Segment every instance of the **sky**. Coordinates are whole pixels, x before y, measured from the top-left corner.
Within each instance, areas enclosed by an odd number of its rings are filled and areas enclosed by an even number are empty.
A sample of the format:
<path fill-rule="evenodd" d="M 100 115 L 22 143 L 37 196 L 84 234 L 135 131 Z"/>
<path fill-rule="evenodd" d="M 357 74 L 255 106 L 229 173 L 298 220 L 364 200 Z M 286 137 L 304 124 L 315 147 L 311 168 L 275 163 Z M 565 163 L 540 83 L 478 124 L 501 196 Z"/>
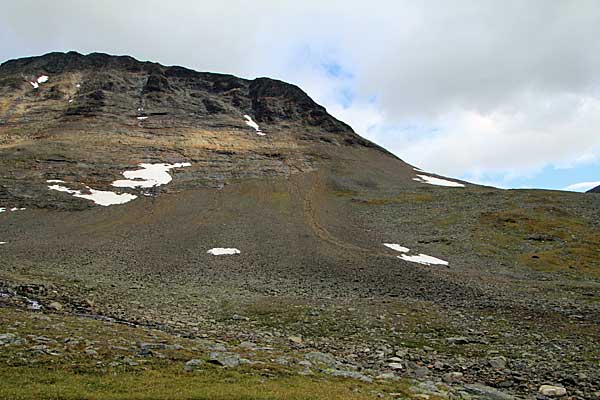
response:
<path fill-rule="evenodd" d="M 338 118 L 350 124 L 357 133 L 381 145 L 408 162 L 430 172 L 504 188 L 530 187 L 584 191 L 600 183 L 600 2 L 596 0 L 441 0 L 301 1 L 265 0 L 212 2 L 192 0 L 101 0 L 93 1 L 65 0 L 43 1 L 22 0 L 3 3 L 0 18 L 0 60 L 68 50 L 130 55 L 136 58 L 205 71 L 229 73 L 246 78 L 266 76 L 296 84 Z"/>

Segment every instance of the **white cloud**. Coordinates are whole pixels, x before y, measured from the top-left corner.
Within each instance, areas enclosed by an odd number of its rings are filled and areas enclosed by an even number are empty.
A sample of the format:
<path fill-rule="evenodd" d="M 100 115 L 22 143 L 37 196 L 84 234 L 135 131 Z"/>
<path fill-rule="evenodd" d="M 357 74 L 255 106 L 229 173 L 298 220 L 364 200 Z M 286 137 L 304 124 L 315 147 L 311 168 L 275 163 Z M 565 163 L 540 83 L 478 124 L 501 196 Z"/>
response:
<path fill-rule="evenodd" d="M 433 172 L 454 176 L 470 176 L 484 180 L 491 175 L 504 175 L 503 183 L 514 177 L 534 174 L 546 167 L 567 168 L 600 160 L 600 40 L 600 3 L 594 0 L 566 1 L 520 0 L 392 1 L 361 2 L 336 0 L 295 2 L 234 0 L 218 2 L 131 0 L 127 4 L 128 13 L 120 0 L 84 3 L 74 0 L 47 2 L 22 0 L 5 4 L 0 19 L 0 34 L 12 40 L 0 40 L 0 53 L 16 57 L 56 50 L 103 51 L 205 70 L 232 73 L 244 77 L 269 76 L 296 83 L 339 118 L 351 124 L 356 131 L 386 147 L 404 159 Z M 350 73 L 341 76 L 329 75 L 322 65 L 335 62 Z M 344 91 L 352 93 L 351 99 L 343 98 Z"/>
<path fill-rule="evenodd" d="M 582 182 L 573 184 L 568 186 L 563 189 L 564 190 L 570 191 L 585 192 L 600 185 L 600 181 L 595 181 L 597 182 Z"/>

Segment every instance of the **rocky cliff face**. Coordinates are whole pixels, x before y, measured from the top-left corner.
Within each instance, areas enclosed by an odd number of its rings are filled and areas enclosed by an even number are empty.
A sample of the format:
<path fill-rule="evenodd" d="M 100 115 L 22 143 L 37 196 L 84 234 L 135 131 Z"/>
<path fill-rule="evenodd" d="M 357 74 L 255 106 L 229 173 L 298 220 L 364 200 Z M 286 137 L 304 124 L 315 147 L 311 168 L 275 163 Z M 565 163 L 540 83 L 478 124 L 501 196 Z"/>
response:
<path fill-rule="evenodd" d="M 247 80 L 228 75 L 198 72 L 180 67 L 167 67 L 154 63 L 138 61 L 130 57 L 94 53 L 86 56 L 71 51 L 4 62 L 0 67 L 0 165 L 4 172 L 0 180 L 1 200 L 46 206 L 45 197 L 36 192 L 36 187 L 50 179 L 73 181 L 82 180 L 97 188 L 105 188 L 126 169 L 142 162 L 193 162 L 194 166 L 181 176 L 180 183 L 189 187 L 219 187 L 241 179 L 292 174 L 315 169 L 318 162 L 325 159 L 340 158 L 346 149 L 373 149 L 373 157 L 392 157 L 389 153 L 357 135 L 349 126 L 331 116 L 298 87 L 268 78 Z M 13 177 L 19 177 L 20 183 L 15 186 Z"/>

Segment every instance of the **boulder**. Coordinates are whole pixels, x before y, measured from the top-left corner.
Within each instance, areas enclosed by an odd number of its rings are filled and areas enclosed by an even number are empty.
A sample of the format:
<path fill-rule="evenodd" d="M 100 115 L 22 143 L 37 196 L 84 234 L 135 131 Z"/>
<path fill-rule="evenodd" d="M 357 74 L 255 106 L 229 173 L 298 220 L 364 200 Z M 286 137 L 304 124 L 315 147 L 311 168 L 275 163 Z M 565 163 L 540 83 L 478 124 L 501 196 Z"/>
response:
<path fill-rule="evenodd" d="M 326 353 L 318 352 L 310 352 L 305 355 L 305 358 L 314 364 L 322 364 L 330 367 L 335 366 L 337 362 L 335 358 L 331 355 Z"/>
<path fill-rule="evenodd" d="M 241 362 L 240 356 L 238 354 L 229 352 L 211 352 L 208 362 L 215 364 L 228 368 L 233 368 L 239 366 Z"/>
<path fill-rule="evenodd" d="M 188 361 L 187 361 L 184 366 L 184 371 L 189 372 L 191 372 L 197 369 L 204 363 L 204 361 L 199 359 L 192 359 Z"/>
<path fill-rule="evenodd" d="M 565 396 L 567 392 L 565 388 L 564 387 L 549 385 L 541 385 L 538 391 L 541 394 L 548 397 L 560 397 Z"/>
<path fill-rule="evenodd" d="M 470 393 L 474 394 L 483 398 L 487 400 L 514 400 L 514 397 L 508 394 L 491 387 L 481 384 L 477 383 L 475 384 L 469 384 L 464 386 L 465 390 Z"/>

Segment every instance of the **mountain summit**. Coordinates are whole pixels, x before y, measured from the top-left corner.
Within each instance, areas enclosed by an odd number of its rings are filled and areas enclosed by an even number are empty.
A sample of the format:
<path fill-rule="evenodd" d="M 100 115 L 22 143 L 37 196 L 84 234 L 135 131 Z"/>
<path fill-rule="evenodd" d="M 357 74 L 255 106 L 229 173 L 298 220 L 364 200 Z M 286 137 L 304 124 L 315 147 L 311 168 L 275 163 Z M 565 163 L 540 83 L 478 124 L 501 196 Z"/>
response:
<path fill-rule="evenodd" d="M 374 157 L 396 165 L 395 170 L 410 168 L 389 153 L 354 133 L 349 126 L 331 116 L 298 87 L 268 78 L 247 80 L 228 75 L 197 72 L 180 67 L 165 67 L 158 64 L 138 61 L 130 57 L 94 53 L 86 56 L 72 52 L 8 61 L 0 66 L 0 96 L 4 105 L 0 111 L 0 141 L 5 145 L 16 147 L 20 153 L 4 159 L 3 169 L 8 175 L 19 174 L 31 182 L 67 176 L 89 178 L 84 180 L 101 188 L 109 183 L 105 178 L 117 176 L 126 168 L 141 162 L 195 161 L 194 166 L 180 182 L 196 187 L 217 187 L 241 179 L 265 176 L 282 176 L 314 169 L 318 161 L 348 157 L 351 153 L 366 159 Z M 22 182 L 15 188 L 8 186 L 7 202 L 25 196 L 29 203 L 46 204 L 43 196 L 32 193 L 33 187 L 24 188 Z M 15 155 L 20 161 L 14 164 Z M 39 148 L 43 154 L 35 154 Z"/>
<path fill-rule="evenodd" d="M 600 345 L 600 256 L 600 197 L 560 191 L 502 190 L 450 179 L 415 168 L 354 132 L 296 86 L 268 78 L 250 80 L 139 61 L 130 57 L 68 52 L 7 61 L 0 66 L 0 353 L 5 363 L 0 369 L 0 398 L 46 398 L 62 390 L 79 398 L 102 398 L 115 393 L 167 399 L 179 392 L 183 398 L 392 398 L 503 398 L 544 396 L 565 391 L 574 398 L 593 398 L 600 390 L 597 364 Z M 32 373 L 40 378 L 30 386 Z"/>

